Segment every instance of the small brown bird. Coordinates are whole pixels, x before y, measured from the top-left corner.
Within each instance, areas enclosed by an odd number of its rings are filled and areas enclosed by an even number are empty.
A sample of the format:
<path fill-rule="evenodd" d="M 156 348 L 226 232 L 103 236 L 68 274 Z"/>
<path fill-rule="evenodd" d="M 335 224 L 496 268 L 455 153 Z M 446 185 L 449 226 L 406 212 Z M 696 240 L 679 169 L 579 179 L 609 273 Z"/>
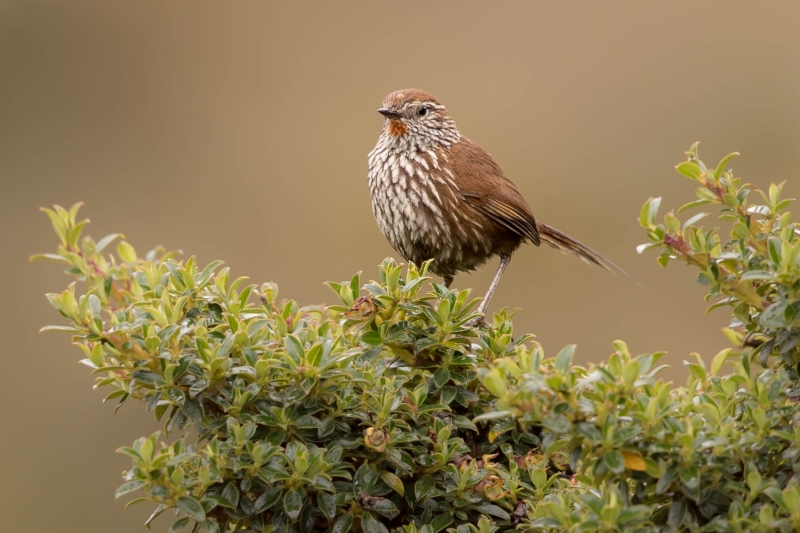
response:
<path fill-rule="evenodd" d="M 495 255 L 500 257 L 499 267 L 478 310 L 483 314 L 514 251 L 526 240 L 537 246 L 543 242 L 563 252 L 572 253 L 585 261 L 628 276 L 624 271 L 593 250 L 556 229 L 535 220 L 527 203 L 515 185 L 509 180 L 488 152 L 462 135 L 445 108 L 433 95 L 418 89 L 404 89 L 390 93 L 377 111 L 385 117 L 381 134 L 375 147 L 369 154 L 368 182 L 374 215 L 381 230 L 395 250 L 405 258 L 418 264 L 432 258 L 431 272 L 443 276 L 446 287 L 450 286 L 457 272 L 473 270 Z"/>

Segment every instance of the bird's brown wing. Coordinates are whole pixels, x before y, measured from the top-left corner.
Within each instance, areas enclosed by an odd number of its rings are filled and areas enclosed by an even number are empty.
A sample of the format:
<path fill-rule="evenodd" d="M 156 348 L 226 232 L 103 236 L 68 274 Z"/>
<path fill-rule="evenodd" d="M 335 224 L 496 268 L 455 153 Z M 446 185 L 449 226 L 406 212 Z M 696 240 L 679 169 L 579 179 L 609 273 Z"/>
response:
<path fill-rule="evenodd" d="M 515 185 L 503 174 L 502 170 L 487 151 L 465 138 L 450 147 L 451 154 L 449 160 L 460 194 L 466 203 L 493 221 L 538 246 L 541 242 L 536 222 L 527 203 Z"/>

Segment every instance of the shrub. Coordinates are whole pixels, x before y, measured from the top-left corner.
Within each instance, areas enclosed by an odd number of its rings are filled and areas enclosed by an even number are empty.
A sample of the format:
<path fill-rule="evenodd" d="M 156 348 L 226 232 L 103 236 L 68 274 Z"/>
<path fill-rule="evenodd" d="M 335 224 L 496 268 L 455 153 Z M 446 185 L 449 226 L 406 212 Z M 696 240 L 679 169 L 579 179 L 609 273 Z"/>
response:
<path fill-rule="evenodd" d="M 657 378 L 659 354 L 633 356 L 620 340 L 608 362 L 584 368 L 572 364 L 573 345 L 549 359 L 530 335 L 513 336 L 511 313 L 502 310 L 484 327 L 469 326 L 475 304 L 467 290 L 450 290 L 434 282 L 425 294 L 428 264 L 403 268 L 388 258 L 380 267 L 378 279 L 362 285 L 360 277 L 329 285 L 341 303 L 326 307 L 302 307 L 292 300 L 279 300 L 276 284 L 247 285 L 216 261 L 201 268 L 193 257 L 178 263 L 175 254 L 158 247 L 141 258 L 127 241 L 118 242 L 115 256 L 104 252 L 119 234 L 96 241 L 80 235 L 87 221 L 77 221 L 78 208 L 46 210 L 61 241 L 58 253 L 39 256 L 65 264 L 85 289 L 78 292 L 75 284 L 47 298 L 72 325 L 43 328 L 70 332 L 101 387 L 112 389 L 105 400 L 139 400 L 164 423 L 164 443 L 157 433 L 120 449 L 133 463 L 116 495 L 139 494 L 129 504 L 150 500 L 157 505 L 147 525 L 166 509 L 178 514 L 170 532 L 192 525 L 193 531 L 323 531 L 492 533 L 498 531 L 792 531 L 800 528 L 800 485 L 796 474 L 800 442 L 796 401 L 799 332 L 794 320 L 800 305 L 800 242 L 778 185 L 771 186 L 761 205 L 748 205 L 748 194 L 758 190 L 724 170 L 729 157 L 712 170 L 699 161 L 695 145 L 677 171 L 698 182 L 697 199 L 677 211 L 705 204 L 718 207 L 717 220 L 730 226 L 731 239 L 699 226 L 700 214 L 682 224 L 673 212 L 657 224 L 658 198 L 647 201 L 639 219 L 651 241 L 639 249 L 660 248 L 659 264 L 678 259 L 698 269 L 698 279 L 716 300 L 710 308 L 731 307 L 735 318 L 726 332 L 733 344 L 706 364 L 697 356 L 685 387 L 674 388 Z M 733 363 L 729 374 L 720 374 L 725 361 Z M 188 429 L 198 434 L 190 445 Z"/>

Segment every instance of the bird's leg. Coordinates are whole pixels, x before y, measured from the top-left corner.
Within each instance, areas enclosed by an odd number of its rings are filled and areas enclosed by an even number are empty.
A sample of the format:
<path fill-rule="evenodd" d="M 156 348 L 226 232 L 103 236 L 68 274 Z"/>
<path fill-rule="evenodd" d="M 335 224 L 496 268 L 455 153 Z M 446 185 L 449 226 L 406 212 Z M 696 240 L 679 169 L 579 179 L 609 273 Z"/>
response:
<path fill-rule="evenodd" d="M 450 275 L 445 275 L 447 276 L 443 276 L 443 280 L 446 287 L 447 288 L 449 289 L 454 279 L 454 277 Z"/>
<path fill-rule="evenodd" d="M 499 265 L 493 280 L 492 281 L 487 292 L 479 306 L 477 311 L 481 314 L 485 314 L 486 309 L 496 289 L 500 279 L 503 273 L 510 261 L 511 257 L 510 255 L 506 256 L 501 256 Z"/>

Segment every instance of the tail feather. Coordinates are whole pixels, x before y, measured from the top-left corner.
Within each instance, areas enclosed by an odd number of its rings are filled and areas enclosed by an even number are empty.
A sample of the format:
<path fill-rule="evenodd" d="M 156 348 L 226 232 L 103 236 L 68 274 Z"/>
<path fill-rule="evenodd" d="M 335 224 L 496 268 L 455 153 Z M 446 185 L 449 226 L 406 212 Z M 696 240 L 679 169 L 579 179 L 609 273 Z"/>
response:
<path fill-rule="evenodd" d="M 564 253 L 569 253 L 578 257 L 587 263 L 599 266 L 615 274 L 619 273 L 641 286 L 641 283 L 621 268 L 597 252 L 592 249 L 555 228 L 542 223 L 537 223 L 538 229 L 541 240 L 548 245 Z"/>

